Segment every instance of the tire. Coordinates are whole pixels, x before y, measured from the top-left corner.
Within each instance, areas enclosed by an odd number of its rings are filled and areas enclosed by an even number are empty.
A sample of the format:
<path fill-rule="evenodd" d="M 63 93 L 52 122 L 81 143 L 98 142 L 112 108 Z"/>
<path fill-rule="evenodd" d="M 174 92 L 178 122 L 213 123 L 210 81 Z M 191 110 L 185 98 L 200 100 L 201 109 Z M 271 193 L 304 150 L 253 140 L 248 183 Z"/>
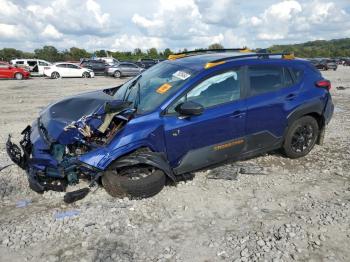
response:
<path fill-rule="evenodd" d="M 85 78 L 91 78 L 91 76 L 89 72 L 83 72 L 82 77 Z"/>
<path fill-rule="evenodd" d="M 60 78 L 60 74 L 57 72 L 52 72 L 51 77 L 52 79 L 56 79 Z"/>
<path fill-rule="evenodd" d="M 115 71 L 113 75 L 115 78 L 120 78 L 121 76 L 121 72 L 119 71 Z"/>
<path fill-rule="evenodd" d="M 106 171 L 102 177 L 102 184 L 108 194 L 114 197 L 146 198 L 151 197 L 155 195 L 161 191 L 165 185 L 166 181 L 166 177 L 163 171 L 154 168 L 149 166 L 147 167 L 137 167 L 129 167 L 117 172 L 113 170 Z M 132 172 L 134 174 L 138 172 L 144 172 L 144 169 L 152 170 L 147 176 L 136 179 L 137 180 L 133 179 L 129 176 Z"/>
<path fill-rule="evenodd" d="M 302 157 L 306 155 L 311 151 L 315 144 L 317 140 L 319 133 L 319 127 L 316 119 L 310 116 L 304 116 L 292 123 L 292 124 L 288 129 L 283 146 L 283 150 L 286 156 L 293 159 Z"/>
<path fill-rule="evenodd" d="M 22 80 L 23 78 L 23 74 L 19 73 L 16 73 L 14 76 L 16 80 Z"/>

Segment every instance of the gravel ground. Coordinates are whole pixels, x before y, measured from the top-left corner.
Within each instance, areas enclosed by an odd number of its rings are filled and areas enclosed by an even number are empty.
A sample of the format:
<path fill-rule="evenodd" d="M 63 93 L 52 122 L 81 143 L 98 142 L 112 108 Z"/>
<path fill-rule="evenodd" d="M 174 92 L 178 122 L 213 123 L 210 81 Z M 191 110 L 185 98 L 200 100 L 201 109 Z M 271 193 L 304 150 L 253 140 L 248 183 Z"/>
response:
<path fill-rule="evenodd" d="M 39 195 L 30 191 L 23 171 L 13 165 L 0 173 L 0 261 L 349 261 L 350 253 L 350 138 L 350 68 L 341 67 L 335 72 L 323 72 L 333 83 L 332 95 L 336 106 L 335 114 L 327 130 L 324 146 L 318 146 L 305 158 L 294 160 L 285 158 L 277 152 L 244 161 L 229 164 L 210 170 L 196 173 L 194 180 L 167 187 L 153 198 L 143 200 L 113 199 L 101 188 L 75 204 L 67 205 L 63 202 L 63 193 L 49 192 Z M 71 79 L 53 80 L 36 78 L 25 81 L 0 81 L 1 102 L 0 141 L 5 141 L 9 132 L 14 134 L 16 139 L 21 130 L 35 119 L 40 109 L 49 103 L 62 97 L 84 91 L 113 86 L 120 82 L 112 78 L 98 77 L 94 79 Z M 0 151 L 0 167 L 10 163 L 6 155 L 3 142 Z M 264 168 L 256 174 L 246 174 L 237 166 Z M 215 180 L 208 177 L 222 174 L 236 179 L 231 180 Z M 336 90 L 336 86 L 349 87 L 345 90 Z"/>

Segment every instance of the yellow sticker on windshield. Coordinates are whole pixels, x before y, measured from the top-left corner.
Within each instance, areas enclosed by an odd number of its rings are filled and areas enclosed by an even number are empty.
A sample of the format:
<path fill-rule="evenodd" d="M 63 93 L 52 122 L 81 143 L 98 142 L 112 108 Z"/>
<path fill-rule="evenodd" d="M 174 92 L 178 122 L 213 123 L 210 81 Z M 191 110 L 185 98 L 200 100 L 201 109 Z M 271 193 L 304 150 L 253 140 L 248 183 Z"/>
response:
<path fill-rule="evenodd" d="M 166 83 L 162 85 L 156 90 L 157 93 L 162 94 L 166 93 L 172 86 L 168 83 Z"/>

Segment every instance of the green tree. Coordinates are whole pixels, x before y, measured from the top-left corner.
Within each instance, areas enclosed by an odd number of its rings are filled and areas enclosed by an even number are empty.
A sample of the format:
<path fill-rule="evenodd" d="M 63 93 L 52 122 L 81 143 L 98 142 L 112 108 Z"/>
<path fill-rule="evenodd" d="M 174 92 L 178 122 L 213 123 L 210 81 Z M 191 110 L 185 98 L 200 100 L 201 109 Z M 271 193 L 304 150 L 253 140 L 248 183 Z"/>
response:
<path fill-rule="evenodd" d="M 45 46 L 41 49 L 35 49 L 34 52 L 36 57 L 40 59 L 46 60 L 52 62 L 56 62 L 64 59 L 62 53 L 59 53 L 57 49 L 55 47 L 51 46 Z"/>
<path fill-rule="evenodd" d="M 19 50 L 12 48 L 5 48 L 1 50 L 0 51 L 0 60 L 7 61 L 9 61 L 16 58 L 23 58 L 23 52 Z"/>
<path fill-rule="evenodd" d="M 158 52 L 156 48 L 149 48 L 151 49 L 147 50 L 147 56 L 150 58 L 158 58 Z"/>
<path fill-rule="evenodd" d="M 215 43 L 210 45 L 209 44 L 208 49 L 224 49 L 223 45 L 222 45 L 219 43 Z"/>
<path fill-rule="evenodd" d="M 82 49 L 75 47 L 71 47 L 69 50 L 68 54 L 70 59 L 68 60 L 73 60 L 78 61 L 82 58 L 87 58 L 91 57 L 91 54 L 84 49 Z"/>

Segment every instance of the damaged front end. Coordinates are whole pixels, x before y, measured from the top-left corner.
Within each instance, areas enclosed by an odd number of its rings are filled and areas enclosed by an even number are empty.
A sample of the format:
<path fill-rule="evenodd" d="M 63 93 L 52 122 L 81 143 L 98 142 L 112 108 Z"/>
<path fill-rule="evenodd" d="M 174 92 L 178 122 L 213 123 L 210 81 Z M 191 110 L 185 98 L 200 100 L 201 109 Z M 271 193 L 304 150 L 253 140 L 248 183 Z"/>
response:
<path fill-rule="evenodd" d="M 67 185 L 72 185 L 78 183 L 80 178 L 85 178 L 95 181 L 99 177 L 101 170 L 79 161 L 79 156 L 98 148 L 102 147 L 110 143 L 113 139 L 122 129 L 129 120 L 133 117 L 135 110 L 130 107 L 130 102 L 117 100 L 113 100 L 111 96 L 106 93 L 90 93 L 73 98 L 66 99 L 50 106 L 43 111 L 40 116 L 31 126 L 27 126 L 22 132 L 23 137 L 18 146 L 12 142 L 10 134 L 6 144 L 7 152 L 13 162 L 26 171 L 28 177 L 30 188 L 38 193 L 42 193 L 47 190 L 62 191 L 66 190 Z"/>

